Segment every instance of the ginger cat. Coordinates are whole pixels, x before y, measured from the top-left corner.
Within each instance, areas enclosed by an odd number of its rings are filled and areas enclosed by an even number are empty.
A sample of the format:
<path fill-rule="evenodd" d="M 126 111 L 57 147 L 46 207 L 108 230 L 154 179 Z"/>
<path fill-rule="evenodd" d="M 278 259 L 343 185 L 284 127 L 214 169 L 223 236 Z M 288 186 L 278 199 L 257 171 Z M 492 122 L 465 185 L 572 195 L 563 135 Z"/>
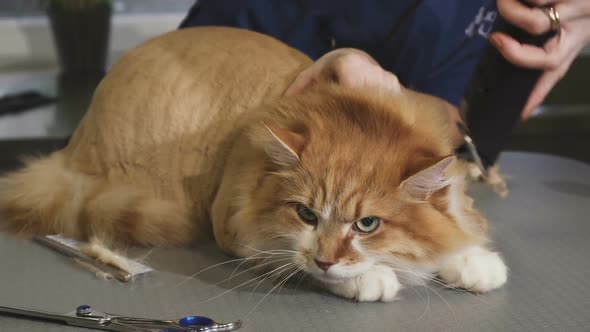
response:
<path fill-rule="evenodd" d="M 0 179 L 0 222 L 6 228 L 23 235 L 62 234 L 87 241 L 116 242 L 148 246 L 185 245 L 212 233 L 221 249 L 231 255 L 249 257 L 261 251 L 278 250 L 289 253 L 293 268 L 279 272 L 305 271 L 334 294 L 360 301 L 392 301 L 401 286 L 397 276 L 416 279 L 437 272 L 447 283 L 482 293 L 504 285 L 508 271 L 499 255 L 487 249 L 486 224 L 465 193 L 464 170 L 454 157 L 442 100 L 403 88 L 392 73 L 385 72 L 362 51 L 334 51 L 316 62 L 271 37 L 234 28 L 204 27 L 174 31 L 149 41 L 130 51 L 113 67 L 97 89 L 90 108 L 66 148 L 43 158 L 28 161 L 25 167 Z"/>

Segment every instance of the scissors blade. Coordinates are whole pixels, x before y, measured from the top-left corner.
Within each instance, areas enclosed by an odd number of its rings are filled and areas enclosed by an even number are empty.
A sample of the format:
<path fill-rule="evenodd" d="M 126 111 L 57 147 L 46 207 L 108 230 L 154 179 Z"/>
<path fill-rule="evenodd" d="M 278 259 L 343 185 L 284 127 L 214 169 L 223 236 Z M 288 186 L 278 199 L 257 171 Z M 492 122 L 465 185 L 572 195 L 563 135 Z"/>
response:
<path fill-rule="evenodd" d="M 120 326 L 113 324 L 108 320 L 95 317 L 85 317 L 77 316 L 75 311 L 70 313 L 63 314 L 50 312 L 39 310 L 22 308 L 16 307 L 0 306 L 0 314 L 6 314 L 36 319 L 73 326 L 86 328 L 120 332 L 152 331 L 145 329 L 139 329 L 132 327 Z"/>
<path fill-rule="evenodd" d="M 78 317 L 74 315 L 70 314 L 62 314 L 43 311 L 42 310 L 28 309 L 16 307 L 0 306 L 0 313 L 13 315 L 44 320 L 75 326 L 84 327 L 96 328 L 97 323 L 93 321 L 86 318 Z"/>
<path fill-rule="evenodd" d="M 15 307 L 0 306 L 0 314 L 7 314 L 40 319 L 65 323 L 67 319 L 72 317 L 67 317 L 66 315 L 48 312 L 38 310 Z"/>
<path fill-rule="evenodd" d="M 483 163 L 482 159 L 480 157 L 474 142 L 470 136 L 466 127 L 462 123 L 458 122 L 457 124 L 465 142 L 465 145 L 470 156 L 472 161 L 476 164 L 485 180 L 489 176 L 486 168 Z"/>
<path fill-rule="evenodd" d="M 475 146 L 470 136 L 466 135 L 465 135 L 464 139 L 465 139 L 469 153 L 470 153 L 473 160 L 481 172 L 484 179 L 487 178 L 488 174 L 479 155 Z"/>

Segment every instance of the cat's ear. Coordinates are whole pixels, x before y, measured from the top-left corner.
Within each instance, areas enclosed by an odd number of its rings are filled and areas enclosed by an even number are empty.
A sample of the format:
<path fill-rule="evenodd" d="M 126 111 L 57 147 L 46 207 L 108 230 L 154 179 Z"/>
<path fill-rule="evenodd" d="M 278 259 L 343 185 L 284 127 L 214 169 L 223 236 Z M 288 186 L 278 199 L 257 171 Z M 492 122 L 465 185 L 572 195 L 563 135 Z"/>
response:
<path fill-rule="evenodd" d="M 305 137 L 302 135 L 281 127 L 271 126 L 264 124 L 264 128 L 266 129 L 266 136 L 261 143 L 262 143 L 265 151 L 274 162 L 280 165 L 290 167 L 297 163 L 299 160 L 305 144 Z"/>
<path fill-rule="evenodd" d="M 330 82 L 347 87 L 353 88 L 364 87 L 383 90 L 391 94 L 400 93 L 403 89 L 398 79 L 394 74 L 383 69 L 379 65 L 371 56 L 359 50 L 353 49 L 339 49 L 330 52 L 323 56 L 308 68 L 301 72 L 285 92 L 286 96 L 296 95 L 305 91 L 319 84 Z"/>
<path fill-rule="evenodd" d="M 449 156 L 439 161 L 433 165 L 411 176 L 402 182 L 400 186 L 403 192 L 413 198 L 419 200 L 427 200 L 433 193 L 446 187 L 452 183 L 452 177 L 447 176 L 447 170 L 455 160 L 455 156 Z"/>

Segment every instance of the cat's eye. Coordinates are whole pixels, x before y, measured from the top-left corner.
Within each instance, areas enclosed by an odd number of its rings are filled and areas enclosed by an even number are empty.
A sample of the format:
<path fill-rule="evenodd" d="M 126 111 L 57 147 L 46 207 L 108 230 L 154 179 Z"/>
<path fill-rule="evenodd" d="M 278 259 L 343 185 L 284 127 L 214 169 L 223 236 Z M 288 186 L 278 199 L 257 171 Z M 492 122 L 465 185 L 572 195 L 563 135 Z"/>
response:
<path fill-rule="evenodd" d="M 357 221 L 353 224 L 353 229 L 358 232 L 364 233 L 368 233 L 372 232 L 377 229 L 381 221 L 381 219 L 377 217 L 371 216 L 367 217 L 365 217 Z"/>
<path fill-rule="evenodd" d="M 317 225 L 318 221 L 318 217 L 317 216 L 312 210 L 305 206 L 301 204 L 296 205 L 296 210 L 299 217 L 302 221 L 311 225 Z"/>

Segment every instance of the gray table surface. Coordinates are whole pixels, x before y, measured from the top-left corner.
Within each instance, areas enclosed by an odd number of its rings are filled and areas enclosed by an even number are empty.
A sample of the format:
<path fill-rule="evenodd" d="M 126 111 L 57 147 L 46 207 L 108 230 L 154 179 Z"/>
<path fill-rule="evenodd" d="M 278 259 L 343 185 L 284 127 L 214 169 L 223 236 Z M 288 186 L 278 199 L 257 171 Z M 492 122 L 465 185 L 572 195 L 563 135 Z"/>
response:
<path fill-rule="evenodd" d="M 442 288 L 433 284 L 403 289 L 400 300 L 392 303 L 356 303 L 315 291 L 293 283 L 261 300 L 274 285 L 267 281 L 256 289 L 243 287 L 215 297 L 257 274 L 244 273 L 231 282 L 218 283 L 230 275 L 236 264 L 222 265 L 190 278 L 194 272 L 231 258 L 220 253 L 213 243 L 204 243 L 197 248 L 148 250 L 131 248 L 127 253 L 135 258 L 147 255 L 145 262 L 157 269 L 128 284 L 100 280 L 68 259 L 37 244 L 0 234 L 0 305 L 22 306 L 57 312 L 68 312 L 83 302 L 108 312 L 149 317 L 175 317 L 197 313 L 223 321 L 229 321 L 248 316 L 241 331 L 445 331 L 450 330 L 483 331 L 577 331 L 590 330 L 590 194 L 590 166 L 579 162 L 551 156 L 526 153 L 504 153 L 500 163 L 509 180 L 511 195 L 506 199 L 501 199 L 484 186 L 476 185 L 471 189 L 477 204 L 489 219 L 496 246 L 505 256 L 510 272 L 508 284 L 503 289 L 479 296 Z M 77 331 L 82 329 L 35 321 L 0 316 L 0 331 Z M 247 315 L 257 303 L 261 303 L 252 314 Z"/>

